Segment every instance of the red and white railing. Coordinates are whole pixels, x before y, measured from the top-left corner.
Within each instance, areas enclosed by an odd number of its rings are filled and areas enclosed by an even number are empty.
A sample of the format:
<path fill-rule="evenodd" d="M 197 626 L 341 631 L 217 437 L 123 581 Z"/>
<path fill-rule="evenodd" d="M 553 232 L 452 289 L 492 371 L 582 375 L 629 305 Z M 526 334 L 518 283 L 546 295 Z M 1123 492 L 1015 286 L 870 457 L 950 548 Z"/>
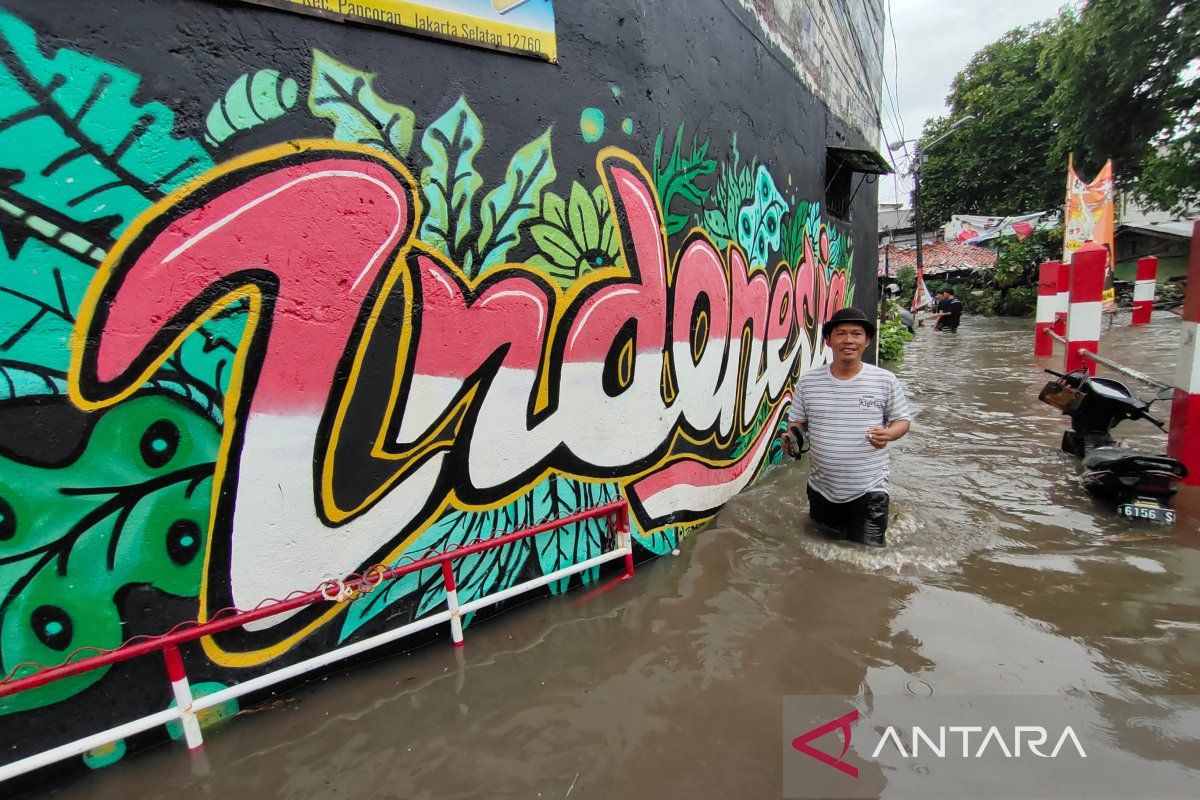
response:
<path fill-rule="evenodd" d="M 360 576 L 325 583 L 317 589 L 245 611 L 238 610 L 158 636 L 143 639 L 103 653 L 0 682 L 0 697 L 29 691 L 66 678 L 156 652 L 163 655 L 176 706 L 0 766 L 0 781 L 6 780 L 175 721 L 181 722 L 189 749 L 201 748 L 203 740 L 197 714 L 233 699 L 262 690 L 437 625 L 448 623 L 454 646 L 463 645 L 462 616 L 612 561 L 625 560 L 624 580 L 633 576 L 634 565 L 628 503 L 620 500 L 556 519 L 391 567 L 377 565 Z M 447 608 L 407 624 L 197 698 L 192 693 L 179 648 L 183 644 L 315 604 L 351 601 L 371 592 L 383 582 L 433 567 L 439 567 L 447 598 Z M 615 532 L 616 547 L 611 551 L 465 603 L 459 603 L 453 565 L 459 559 L 588 520 L 606 518 Z"/>

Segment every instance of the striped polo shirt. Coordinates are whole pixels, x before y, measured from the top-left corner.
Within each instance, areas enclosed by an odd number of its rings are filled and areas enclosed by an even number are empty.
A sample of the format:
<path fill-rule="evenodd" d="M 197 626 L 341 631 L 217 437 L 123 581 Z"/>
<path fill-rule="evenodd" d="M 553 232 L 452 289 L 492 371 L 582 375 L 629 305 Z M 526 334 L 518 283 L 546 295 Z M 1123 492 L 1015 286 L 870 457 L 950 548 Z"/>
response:
<path fill-rule="evenodd" d="M 911 419 L 901 385 L 893 373 L 865 362 L 858 374 L 848 380 L 839 380 L 831 374 L 829 364 L 814 368 L 800 376 L 795 386 L 789 422 L 806 423 L 810 442 L 811 469 L 809 486 L 832 502 L 848 502 L 872 491 L 888 492 L 889 454 L 887 447 L 877 449 L 868 442 L 867 428 L 874 425 L 884 426 L 897 419 Z"/>

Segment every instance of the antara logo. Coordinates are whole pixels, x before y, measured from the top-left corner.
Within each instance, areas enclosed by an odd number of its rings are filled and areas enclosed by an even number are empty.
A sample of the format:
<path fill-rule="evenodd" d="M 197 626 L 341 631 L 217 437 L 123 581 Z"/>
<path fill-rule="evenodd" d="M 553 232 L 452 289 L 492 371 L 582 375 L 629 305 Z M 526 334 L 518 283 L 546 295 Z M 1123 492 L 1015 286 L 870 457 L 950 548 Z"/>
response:
<path fill-rule="evenodd" d="M 793 748 L 854 778 L 858 777 L 858 769 L 842 760 L 850 746 L 852 734 L 851 725 L 858 720 L 859 713 L 856 709 L 844 715 L 813 729 L 792 740 Z M 834 730 L 841 730 L 843 741 L 841 752 L 836 758 L 812 746 L 808 743 Z"/>
<path fill-rule="evenodd" d="M 901 758 L 929 757 L 954 758 L 961 752 L 961 758 L 981 758 L 992 748 L 993 754 L 1001 754 L 1006 758 L 1019 758 L 1028 753 L 1040 758 L 1057 758 L 1068 742 L 1080 758 L 1088 758 L 1081 742 L 1070 726 L 1064 727 L 1050 753 L 1041 750 L 1051 739 L 1049 730 L 1041 726 L 1015 726 L 1008 732 L 997 726 L 952 725 L 928 729 L 916 726 L 911 727 L 908 747 L 898 728 L 888 725 L 869 758 L 877 759 L 889 744 Z M 812 729 L 792 740 L 792 748 L 853 778 L 858 778 L 859 768 L 843 761 L 852 741 L 852 725 L 860 719 L 858 709 L 848 713 Z M 842 745 L 837 757 L 814 747 L 811 743 L 834 731 L 841 731 Z M 961 746 L 953 747 L 956 736 Z"/>
<path fill-rule="evenodd" d="M 1046 728 L 1039 726 L 1015 726 L 1008 740 L 997 726 L 991 726 L 985 729 L 981 726 L 938 726 L 936 744 L 933 738 L 921 727 L 915 725 L 911 730 L 911 753 L 907 751 L 895 727 L 888 726 L 871 756 L 876 759 L 890 740 L 901 757 L 919 757 L 923 741 L 931 756 L 939 758 L 947 758 L 947 733 L 952 739 L 957 735 L 961 740 L 961 754 L 963 758 L 981 758 L 992 744 L 1007 758 L 1021 757 L 1023 741 L 1030 753 L 1041 758 L 1056 758 L 1068 739 L 1082 758 L 1088 757 L 1071 726 L 1064 727 L 1052 751 L 1048 754 L 1038 749 L 1047 743 L 1049 734 Z M 971 750 L 971 734 L 983 734 L 977 749 Z"/>

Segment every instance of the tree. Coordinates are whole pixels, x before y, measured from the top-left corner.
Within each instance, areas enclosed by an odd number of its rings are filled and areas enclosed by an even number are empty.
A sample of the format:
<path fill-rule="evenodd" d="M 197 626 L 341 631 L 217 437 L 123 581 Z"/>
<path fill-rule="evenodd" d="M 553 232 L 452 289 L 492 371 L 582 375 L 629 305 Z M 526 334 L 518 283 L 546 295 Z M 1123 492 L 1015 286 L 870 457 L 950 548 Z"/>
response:
<path fill-rule="evenodd" d="M 921 138 L 921 145 L 938 137 L 957 121 L 972 114 L 975 119 L 961 125 L 922 158 L 922 204 L 931 227 L 947 220 L 953 213 L 1011 215 L 1061 207 L 1065 165 L 1055 149 L 1055 115 L 1051 104 L 1056 88 L 1053 78 L 1043 66 L 1074 21 L 1066 13 L 1058 18 L 1016 29 L 977 52 L 954 80 L 947 98 L 950 114 L 927 122 Z"/>
<path fill-rule="evenodd" d="M 922 205 L 931 224 L 946 220 L 952 213 L 1015 214 L 1061 207 L 1068 154 L 1074 153 L 1079 174 L 1088 178 L 1112 157 L 1118 183 L 1150 206 L 1181 213 L 1200 204 L 1200 82 L 1194 62 L 1200 52 L 1200 0 L 1089 0 L 1080 11 L 1064 10 L 1057 18 L 1013 30 L 978 52 L 954 80 L 948 99 L 949 115 L 927 121 L 921 141 L 932 141 L 956 121 L 973 114 L 975 119 L 959 127 L 927 154 L 922 175 Z"/>
<path fill-rule="evenodd" d="M 1200 80 L 1189 66 L 1200 53 L 1200 3 L 1195 0 L 1091 0 L 1082 10 L 1077 23 L 1067 28 L 1045 66 L 1057 85 L 1052 99 L 1057 125 L 1055 152 L 1061 163 L 1073 151 L 1081 173 L 1089 175 L 1099 170 L 1107 158 L 1113 158 L 1117 181 L 1152 206 L 1179 211 L 1200 200 Z"/>

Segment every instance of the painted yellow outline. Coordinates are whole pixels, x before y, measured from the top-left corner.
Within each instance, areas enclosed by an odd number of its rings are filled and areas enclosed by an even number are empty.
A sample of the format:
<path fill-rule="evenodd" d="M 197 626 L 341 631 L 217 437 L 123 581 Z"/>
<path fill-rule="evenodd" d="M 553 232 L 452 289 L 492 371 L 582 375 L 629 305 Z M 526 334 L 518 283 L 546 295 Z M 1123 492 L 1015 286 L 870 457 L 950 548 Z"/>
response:
<path fill-rule="evenodd" d="M 128 249 L 154 221 L 171 211 L 181 200 L 233 172 L 307 151 L 324 151 L 364 156 L 394 171 L 412 206 L 411 224 L 391 263 L 385 266 L 383 284 L 360 335 L 346 343 L 355 345 L 355 354 L 322 458 L 320 496 L 323 510 L 333 522 L 347 519 L 373 503 L 405 474 L 401 468 L 354 509 L 340 509 L 333 502 L 332 479 L 340 435 L 383 304 L 399 282 L 407 297 L 413 297 L 413 273 L 408 267 L 409 256 L 423 254 L 454 275 L 472 297 L 481 283 L 502 272 L 507 276 L 526 274 L 547 287 L 554 313 L 545 323 L 542 363 L 539 372 L 535 412 L 549 406 L 549 362 L 558 337 L 566 335 L 561 321 L 580 295 L 594 284 L 633 277 L 623 239 L 617 237 L 626 265 L 594 270 L 566 290 L 539 271 L 523 264 L 502 264 L 473 280 L 438 251 L 417 239 L 423 210 L 416 182 L 404 165 L 384 152 L 368 146 L 321 139 L 291 141 L 240 155 L 187 182 L 138 216 L 123 234 L 102 263 L 86 293 L 70 340 L 69 397 L 83 410 L 95 410 L 119 403 L 136 392 L 187 338 L 224 309 L 245 297 L 249 303 L 248 321 L 236 351 L 223 410 L 226 419 L 214 474 L 209 528 L 200 593 L 200 619 L 207 618 L 212 539 L 217 523 L 217 497 L 224 486 L 235 429 L 244 430 L 244 419 L 233 425 L 239 405 L 250 341 L 261 320 L 263 296 L 256 286 L 237 288 L 219 299 L 167 345 L 161 354 L 124 388 L 105 398 L 86 398 L 81 381 L 83 351 L 102 293 Z M 395 415 L 407 359 L 416 357 L 412 348 L 413 306 L 406 309 L 388 404 L 371 455 L 384 460 L 409 461 L 453 444 L 465 409 L 474 400 L 474 388 L 435 422 L 423 438 L 400 454 L 385 451 L 387 430 Z M 431 520 L 439 519 L 451 507 L 468 512 L 494 509 L 524 494 L 554 473 L 587 483 L 619 482 L 623 487 L 684 457 L 718 468 L 736 464 L 741 458 L 717 459 L 689 455 L 667 456 L 659 463 L 621 478 L 579 476 L 549 468 L 497 501 L 479 506 L 463 502 L 452 487 L 434 510 L 416 523 L 413 532 L 392 548 L 384 561 L 390 561 L 405 551 Z M 226 651 L 210 638 L 202 640 L 206 654 L 217 664 L 246 668 L 274 659 L 343 611 L 345 602 L 332 607 L 289 636 L 268 647 L 245 651 Z M 604 164 L 613 159 L 639 174 L 654 196 L 668 289 L 674 284 L 681 252 L 670 258 L 661 205 L 649 173 L 637 158 L 621 148 L 606 147 L 597 154 L 596 166 L 611 208 L 617 208 Z M 735 422 L 726 438 L 717 433 L 697 440 L 677 428 L 666 451 L 671 453 L 682 439 L 696 446 L 725 446 L 748 428 L 741 423 L 745 372 L 739 364 Z M 704 521 L 665 525 L 642 531 L 645 538 L 668 527 L 693 527 Z M 732 242 L 723 257 L 727 283 L 731 280 L 729 250 L 738 246 Z M 775 409 L 787 395 L 786 389 L 774 401 L 765 395 L 761 403 Z M 664 376 L 669 379 L 670 346 L 664 346 Z M 721 253 L 703 229 L 695 229 L 716 252 Z M 750 268 L 749 276 L 766 268 Z M 794 273 L 798 268 L 780 265 Z"/>

